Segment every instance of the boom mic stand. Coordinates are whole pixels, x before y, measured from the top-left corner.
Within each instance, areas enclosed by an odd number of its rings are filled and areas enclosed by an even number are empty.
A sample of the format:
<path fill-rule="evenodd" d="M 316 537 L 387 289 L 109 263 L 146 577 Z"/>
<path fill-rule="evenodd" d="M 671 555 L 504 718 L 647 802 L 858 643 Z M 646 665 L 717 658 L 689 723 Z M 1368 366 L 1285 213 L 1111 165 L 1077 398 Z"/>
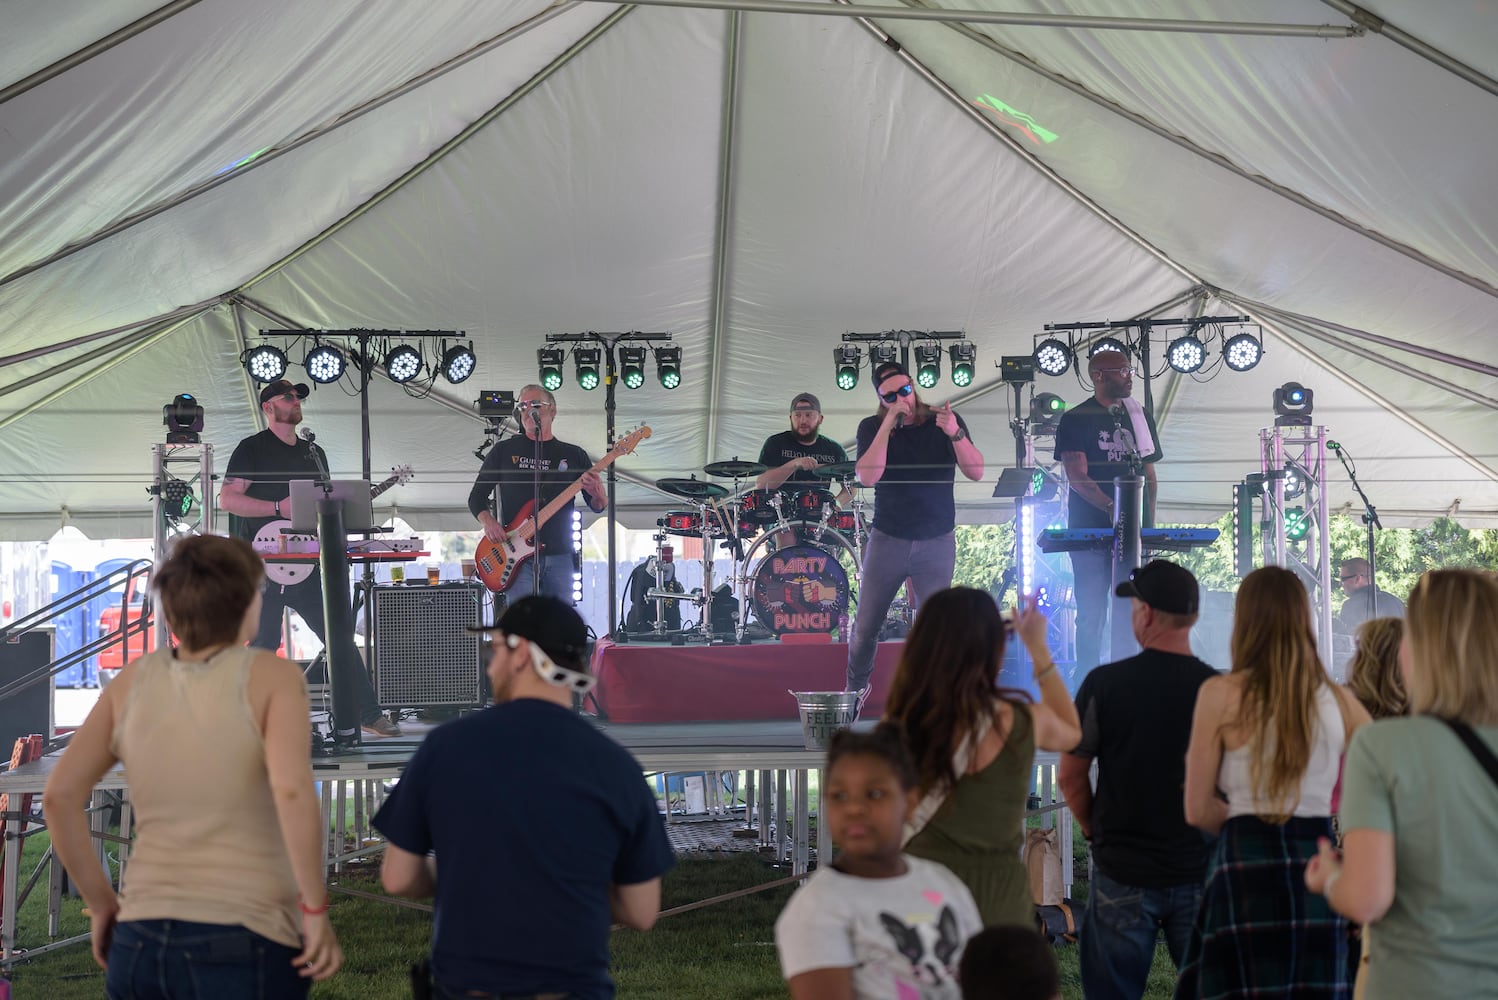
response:
<path fill-rule="evenodd" d="M 1375 532 L 1383 529 L 1376 509 L 1367 496 L 1357 478 L 1354 464 L 1345 449 L 1337 441 L 1328 441 L 1327 444 L 1338 457 L 1348 475 L 1351 485 L 1363 504 L 1365 509 L 1361 518 L 1366 528 L 1366 558 L 1369 566 L 1368 607 L 1368 618 L 1377 617 L 1377 595 L 1375 553 Z"/>

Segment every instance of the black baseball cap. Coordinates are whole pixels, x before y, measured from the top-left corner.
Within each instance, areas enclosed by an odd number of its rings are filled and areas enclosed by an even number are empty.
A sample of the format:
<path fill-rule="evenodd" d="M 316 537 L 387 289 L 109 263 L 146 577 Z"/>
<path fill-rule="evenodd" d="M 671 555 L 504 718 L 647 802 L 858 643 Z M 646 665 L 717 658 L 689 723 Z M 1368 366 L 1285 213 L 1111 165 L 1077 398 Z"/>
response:
<path fill-rule="evenodd" d="M 552 596 L 538 595 L 524 598 L 511 604 L 494 626 L 469 627 L 469 632 L 497 631 L 527 639 L 540 647 L 553 662 L 562 667 L 582 671 L 587 669 L 588 630 L 586 624 L 573 607 Z"/>
<path fill-rule="evenodd" d="M 794 397 L 790 405 L 791 413 L 799 409 L 810 409 L 820 413 L 820 404 L 818 399 L 814 394 L 807 392 L 802 392 Z"/>
<path fill-rule="evenodd" d="M 309 386 L 305 383 L 292 383 L 286 379 L 281 379 L 266 385 L 262 389 L 259 396 L 261 404 L 266 403 L 273 399 L 284 395 L 289 392 L 294 392 L 299 400 L 306 399 L 310 391 Z"/>
<path fill-rule="evenodd" d="M 880 365 L 875 369 L 873 383 L 876 389 L 886 379 L 897 374 L 909 377 L 909 373 L 905 366 L 895 361 L 889 361 Z"/>
<path fill-rule="evenodd" d="M 1118 597 L 1136 598 L 1154 609 L 1170 613 L 1187 615 L 1198 613 L 1200 606 L 1199 583 L 1189 570 L 1172 562 L 1157 559 L 1131 572 L 1129 579 L 1117 585 L 1115 592 Z"/>

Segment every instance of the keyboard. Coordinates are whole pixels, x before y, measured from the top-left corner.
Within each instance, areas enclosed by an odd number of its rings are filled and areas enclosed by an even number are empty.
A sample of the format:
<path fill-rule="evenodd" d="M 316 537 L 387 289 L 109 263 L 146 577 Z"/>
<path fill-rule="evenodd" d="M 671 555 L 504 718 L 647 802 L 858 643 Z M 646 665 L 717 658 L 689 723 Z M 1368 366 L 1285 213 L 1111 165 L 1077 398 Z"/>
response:
<path fill-rule="evenodd" d="M 1212 544 L 1221 534 L 1216 528 L 1160 528 L 1141 530 L 1141 549 L 1156 551 L 1183 551 Z M 1042 551 L 1049 553 L 1108 548 L 1113 544 L 1114 530 L 1106 528 L 1088 529 L 1047 529 L 1041 533 L 1038 544 Z"/>

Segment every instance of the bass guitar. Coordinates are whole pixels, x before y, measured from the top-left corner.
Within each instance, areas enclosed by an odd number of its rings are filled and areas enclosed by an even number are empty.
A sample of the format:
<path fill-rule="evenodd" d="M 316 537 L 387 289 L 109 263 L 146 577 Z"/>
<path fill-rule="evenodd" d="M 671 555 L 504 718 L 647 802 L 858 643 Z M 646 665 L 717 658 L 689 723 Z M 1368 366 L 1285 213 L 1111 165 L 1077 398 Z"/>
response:
<path fill-rule="evenodd" d="M 538 516 L 533 519 L 534 500 L 528 501 L 505 527 L 506 539 L 499 543 L 485 536 L 480 539 L 475 556 L 476 572 L 481 581 L 493 592 L 502 592 L 511 587 L 519 575 L 519 568 L 536 554 L 535 534 L 552 516 L 570 504 L 582 487 L 581 476 L 543 507 Z M 633 452 L 641 441 L 649 438 L 652 433 L 650 426 L 642 426 L 621 439 L 584 474 L 601 472 L 621 456 Z"/>
<path fill-rule="evenodd" d="M 292 526 L 291 519 L 272 520 L 261 526 L 251 544 L 254 549 L 263 555 L 272 555 L 289 552 L 300 553 L 315 553 L 319 550 L 317 534 L 299 534 L 282 532 Z M 267 579 L 283 587 L 299 584 L 318 570 L 316 562 L 280 562 L 266 561 L 265 569 Z M 412 467 L 408 464 L 392 468 L 391 476 L 371 488 L 371 499 L 376 498 L 393 487 L 410 482 L 414 476 Z"/>

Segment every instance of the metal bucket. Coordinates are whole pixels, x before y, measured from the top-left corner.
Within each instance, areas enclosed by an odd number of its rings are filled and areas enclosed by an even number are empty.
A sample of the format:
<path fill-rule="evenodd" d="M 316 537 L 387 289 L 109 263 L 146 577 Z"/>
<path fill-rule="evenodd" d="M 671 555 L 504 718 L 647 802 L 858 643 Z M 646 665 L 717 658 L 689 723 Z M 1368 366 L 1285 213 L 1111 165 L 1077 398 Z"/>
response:
<path fill-rule="evenodd" d="M 831 738 L 837 730 L 850 727 L 857 718 L 860 692 L 831 691 L 811 692 L 789 691 L 796 698 L 803 730 L 804 746 L 810 750 L 824 750 L 828 748 Z"/>

